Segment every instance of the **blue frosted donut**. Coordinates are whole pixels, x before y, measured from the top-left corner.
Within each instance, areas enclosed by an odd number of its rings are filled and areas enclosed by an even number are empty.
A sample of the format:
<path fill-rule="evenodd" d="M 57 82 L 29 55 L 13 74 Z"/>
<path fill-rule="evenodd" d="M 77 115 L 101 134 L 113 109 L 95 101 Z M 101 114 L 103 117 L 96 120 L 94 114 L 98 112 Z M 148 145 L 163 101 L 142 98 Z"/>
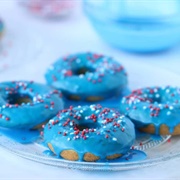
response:
<path fill-rule="evenodd" d="M 135 90 L 129 95 L 123 98 L 120 105 L 120 111 L 129 117 L 141 131 L 147 132 L 153 134 L 160 134 L 165 135 L 170 134 L 175 135 L 180 134 L 180 88 L 167 86 L 165 87 L 156 87 L 146 88 Z"/>
<path fill-rule="evenodd" d="M 44 128 L 44 137 L 45 143 L 54 154 L 65 159 L 75 161 L 77 160 L 82 161 L 93 161 L 109 159 L 114 159 L 119 157 L 125 154 L 129 150 L 133 143 L 135 138 L 135 134 L 134 127 L 133 123 L 126 117 L 121 115 L 117 112 L 111 109 L 107 108 L 103 108 L 99 105 L 92 105 L 90 106 L 80 106 L 63 110 L 55 117 L 49 121 Z"/>
<path fill-rule="evenodd" d="M 4 30 L 4 25 L 2 21 L 0 19 L 0 38 Z"/>
<path fill-rule="evenodd" d="M 69 99 L 85 101 L 97 101 L 112 97 L 121 93 L 127 85 L 127 75 L 122 65 L 117 62 L 112 58 L 97 54 L 89 53 L 80 53 L 78 54 L 74 54 L 60 59 L 51 66 L 47 71 L 45 76 L 48 84 L 53 86 L 58 89 L 62 90 L 62 91 Z"/>
<path fill-rule="evenodd" d="M 6 82 L 0 83 L 0 126 L 11 128 L 22 128 L 29 129 L 34 128 L 38 125 L 48 120 L 57 114 L 59 110 L 63 108 L 63 104 L 61 96 L 61 92 L 42 84 L 32 82 L 24 81 L 13 81 L 11 82 Z"/>

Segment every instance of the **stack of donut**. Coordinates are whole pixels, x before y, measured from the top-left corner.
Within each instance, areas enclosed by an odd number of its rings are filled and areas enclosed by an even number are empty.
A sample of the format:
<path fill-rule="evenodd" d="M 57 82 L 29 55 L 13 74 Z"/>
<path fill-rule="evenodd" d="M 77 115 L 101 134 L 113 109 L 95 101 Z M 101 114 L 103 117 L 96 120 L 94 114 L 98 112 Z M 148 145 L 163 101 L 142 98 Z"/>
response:
<path fill-rule="evenodd" d="M 29 81 L 16 81 L 0 83 L 0 126 L 8 128 L 35 129 L 43 128 L 43 136 L 45 145 L 49 148 L 52 153 L 58 157 L 73 161 L 87 161 L 89 162 L 103 160 L 111 160 L 121 157 L 129 151 L 135 140 L 135 129 L 133 125 L 141 131 L 153 134 L 172 135 L 180 135 L 180 88 L 167 86 L 168 87 L 152 87 L 135 90 L 130 94 L 123 97 L 118 108 L 119 112 L 110 108 L 102 107 L 99 103 L 110 98 L 118 96 L 122 96 L 122 92 L 127 88 L 127 74 L 123 66 L 112 58 L 102 55 L 88 52 L 70 55 L 62 58 L 49 67 L 45 75 L 48 85 L 45 85 Z M 79 106 L 66 108 L 64 110 L 64 104 L 67 99 L 73 103 L 75 101 L 79 103 Z M 92 102 L 96 105 L 82 105 L 81 102 L 87 103 Z"/>

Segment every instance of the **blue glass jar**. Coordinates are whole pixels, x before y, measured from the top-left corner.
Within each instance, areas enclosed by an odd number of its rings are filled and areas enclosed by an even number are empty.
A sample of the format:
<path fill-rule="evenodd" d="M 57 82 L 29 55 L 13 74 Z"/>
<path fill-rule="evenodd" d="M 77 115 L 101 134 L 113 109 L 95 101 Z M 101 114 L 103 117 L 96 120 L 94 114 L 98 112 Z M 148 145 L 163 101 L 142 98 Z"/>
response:
<path fill-rule="evenodd" d="M 107 42 L 115 47 L 129 51 L 140 52 L 152 52 L 164 50 L 169 48 L 179 43 L 180 41 L 180 0 L 84 0 L 83 8 L 86 14 L 93 26 L 99 35 Z"/>

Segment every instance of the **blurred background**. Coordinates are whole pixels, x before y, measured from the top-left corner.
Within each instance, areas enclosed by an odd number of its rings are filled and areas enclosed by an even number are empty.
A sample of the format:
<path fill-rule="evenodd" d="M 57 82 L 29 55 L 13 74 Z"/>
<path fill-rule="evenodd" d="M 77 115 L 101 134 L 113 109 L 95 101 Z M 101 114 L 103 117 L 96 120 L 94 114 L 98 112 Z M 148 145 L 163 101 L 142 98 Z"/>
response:
<path fill-rule="evenodd" d="M 44 81 L 44 73 L 48 66 L 60 57 L 68 54 L 80 52 L 89 51 L 100 53 L 114 57 L 124 65 L 127 69 L 131 78 L 135 74 L 139 78 L 148 73 L 146 69 L 149 69 L 149 76 L 159 73 L 160 69 L 164 69 L 166 73 L 170 72 L 177 75 L 179 74 L 180 40 L 180 2 L 177 0 L 116 0 L 55 0 L 9 0 L 0 2 L 0 18 L 4 24 L 4 33 L 0 45 L 0 64 L 1 80 L 12 79 L 12 77 L 6 72 L 10 69 L 14 79 L 19 79 L 23 76 L 25 78 L 35 78 L 39 81 Z M 138 81 L 138 86 L 141 86 L 142 82 Z M 33 77 L 38 71 L 38 77 Z M 16 73 L 17 69 L 21 70 Z"/>

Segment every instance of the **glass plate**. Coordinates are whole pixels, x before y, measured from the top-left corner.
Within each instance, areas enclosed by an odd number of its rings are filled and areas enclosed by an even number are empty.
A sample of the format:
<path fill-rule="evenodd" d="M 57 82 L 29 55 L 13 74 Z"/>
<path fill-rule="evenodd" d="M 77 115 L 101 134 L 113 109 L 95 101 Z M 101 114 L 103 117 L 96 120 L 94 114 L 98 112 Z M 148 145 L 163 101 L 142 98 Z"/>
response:
<path fill-rule="evenodd" d="M 116 171 L 135 168 L 139 166 L 144 167 L 156 164 L 158 163 L 158 157 L 159 159 L 163 158 L 163 154 L 161 158 L 160 156 L 154 155 L 154 147 L 157 147 L 163 144 L 170 139 L 171 136 L 153 136 L 148 134 L 142 133 L 144 134 L 138 133 L 137 138 L 133 147 L 134 151 L 139 150 L 143 150 L 143 157 L 138 158 L 138 160 L 136 159 L 131 162 L 128 161 L 130 160 L 124 160 L 127 162 L 117 161 L 119 160 L 114 161 L 100 162 L 78 162 L 80 161 L 75 162 L 62 159 L 59 159 L 52 155 L 48 155 L 44 152 L 48 151 L 49 152 L 47 148 L 41 145 L 41 144 L 43 140 L 39 137 L 34 143 L 24 144 L 18 142 L 1 134 L 0 135 L 0 146 L 4 148 L 17 155 L 27 159 L 45 164 L 55 166 L 75 169 L 86 170 L 100 170 L 105 171 L 109 170 L 112 171 Z M 142 159 L 146 159 L 147 160 L 142 160 Z M 163 146 L 167 146 L 167 143 L 166 145 Z M 140 152 L 141 154 L 141 151 L 137 151 Z M 146 156 L 147 153 L 147 158 Z"/>
<path fill-rule="evenodd" d="M 4 71 L 8 70 L 17 66 L 21 66 L 29 61 L 34 61 L 38 56 L 41 52 L 42 48 L 42 42 L 40 38 L 34 33 L 29 32 L 31 31 L 24 30 L 22 34 L 22 32 L 15 29 L 16 28 L 9 29 L 9 27 L 6 28 L 9 30 L 5 30 L 5 32 L 0 42 L 0 73 Z M 13 31 L 10 30 L 14 29 L 13 30 Z"/>
<path fill-rule="evenodd" d="M 0 146 L 6 149 L 17 155 L 30 160 L 49 165 L 68 168 L 86 170 L 116 171 L 140 168 L 154 165 L 176 158 L 180 158 L 180 143 L 179 136 L 170 138 L 170 136 L 153 137 L 148 135 L 144 137 L 138 137 L 134 145 L 134 149 L 144 151 L 147 155 L 147 159 L 130 162 L 98 162 L 94 163 L 82 162 L 73 162 L 52 157 L 46 156 L 43 152 L 48 149 L 39 144 L 42 140 L 38 140 L 37 142 L 29 144 L 21 144 L 14 141 L 6 137 L 1 135 L 0 138 Z M 180 77 L 177 75 L 168 71 L 147 65 L 141 62 L 141 66 L 137 66 L 137 61 L 124 61 L 123 63 L 129 73 L 129 81 L 130 89 L 134 89 L 146 86 L 162 85 L 166 85 L 170 84 L 178 87 L 180 81 Z M 32 70 L 32 66 L 41 67 L 40 69 L 36 68 L 33 68 L 33 74 L 36 81 L 42 82 L 42 78 L 44 74 L 44 72 L 42 65 L 44 61 L 38 60 L 40 61 L 35 61 L 29 65 L 30 70 Z M 33 75 L 24 68 L 18 73 L 18 77 L 20 76 L 24 77 L 26 74 L 26 78 L 29 78 Z M 17 73 L 12 74 L 12 69 L 4 74 L 9 78 L 13 78 Z M 6 77 L 2 78 L 0 77 L 2 80 Z"/>

